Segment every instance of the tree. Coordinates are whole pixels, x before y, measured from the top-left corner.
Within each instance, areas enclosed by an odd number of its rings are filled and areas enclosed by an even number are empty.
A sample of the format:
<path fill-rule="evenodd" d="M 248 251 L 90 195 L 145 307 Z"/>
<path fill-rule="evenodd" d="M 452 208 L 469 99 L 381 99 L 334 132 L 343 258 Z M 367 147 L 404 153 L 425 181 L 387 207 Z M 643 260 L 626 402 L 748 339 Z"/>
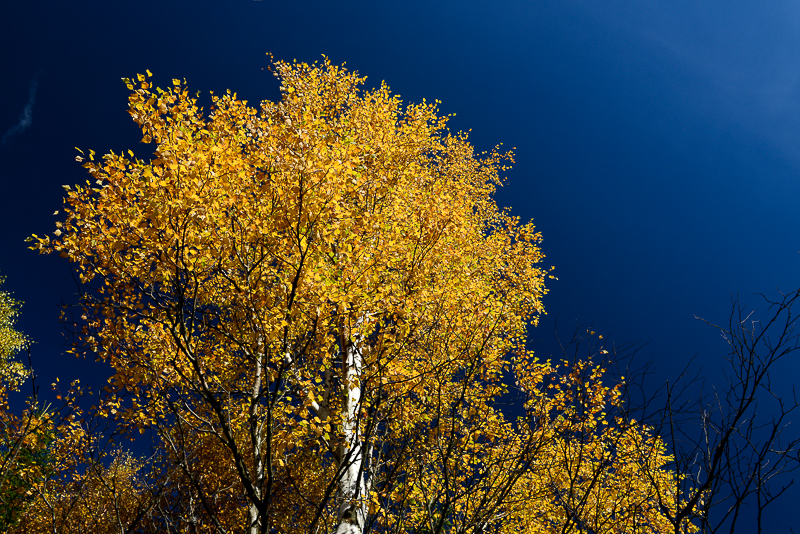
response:
<path fill-rule="evenodd" d="M 78 401 L 81 391 L 78 381 L 73 382 L 68 392 L 57 397 L 63 401 L 58 407 L 38 403 L 38 389 L 32 369 L 27 369 L 13 358 L 20 349 L 27 347 L 30 365 L 31 341 L 14 327 L 21 303 L 13 299 L 9 293 L 0 291 L 0 531 L 44 532 L 58 528 L 59 523 L 57 515 L 44 513 L 42 509 L 57 499 L 73 508 L 76 503 L 69 500 L 63 486 L 59 488 L 62 492 L 50 492 L 60 477 L 74 475 L 87 468 L 89 472 L 96 468 L 89 460 L 93 449 L 87 439 L 87 434 L 81 425 Z M 26 378 L 31 378 L 32 394 L 25 399 L 27 407 L 21 415 L 14 414 L 9 407 L 9 393 L 19 393 L 20 386 Z"/>
<path fill-rule="evenodd" d="M 730 317 L 725 327 L 706 322 L 720 332 L 728 347 L 725 375 L 727 383 L 711 392 L 701 392 L 697 399 L 698 378 L 684 372 L 678 380 L 666 383 L 660 393 L 650 395 L 650 405 L 663 398 L 663 406 L 646 416 L 675 456 L 673 482 L 667 487 L 671 495 L 679 495 L 681 499 L 658 503 L 676 534 L 682 532 L 681 525 L 687 518 L 704 533 L 734 531 L 746 514 L 753 514 L 757 532 L 763 532 L 766 508 L 780 498 L 794 482 L 787 475 L 800 467 L 800 436 L 788 434 L 787 430 L 800 406 L 793 389 L 790 397 L 782 396 L 770 377 L 800 349 L 800 336 L 795 330 L 799 289 L 773 300 L 762 295 L 767 313 L 753 316 L 756 310 L 748 310 L 738 298 L 733 299 Z M 651 478 L 651 470 L 643 469 L 642 474 Z"/>
<path fill-rule="evenodd" d="M 5 529 L 15 524 L 23 510 L 27 499 L 25 495 L 26 488 L 23 479 L 23 472 L 37 463 L 38 446 L 28 447 L 37 427 L 32 416 L 22 422 L 8 415 L 8 392 L 17 390 L 26 377 L 25 367 L 13 359 L 16 354 L 30 342 L 25 335 L 15 329 L 15 325 L 21 303 L 17 302 L 7 291 L 0 291 L 0 529 Z M 0 277 L 0 286 L 5 282 L 5 277 Z"/>
<path fill-rule="evenodd" d="M 168 90 L 153 89 L 148 75 L 129 80 L 131 116 L 142 130 L 144 143 L 156 143 L 154 160 L 135 159 L 133 153 L 79 156 L 95 182 L 67 189 L 65 221 L 57 223 L 56 238 L 34 236 L 34 249 L 59 253 L 74 263 L 86 288 L 76 351 L 87 345 L 116 371 L 98 414 L 117 418 L 118 428 L 154 434 L 158 448 L 145 476 L 141 464 L 125 470 L 127 479 L 146 477 L 154 485 L 124 484 L 137 512 L 119 520 L 119 531 L 266 532 L 539 532 L 581 530 L 590 522 L 595 532 L 622 532 L 631 521 L 662 530 L 661 511 L 654 504 L 660 482 L 641 486 L 614 473 L 634 473 L 644 460 L 651 472 L 669 474 L 665 447 L 647 428 L 611 417 L 620 387 L 603 383 L 603 369 L 586 362 L 574 370 L 538 360 L 525 347 L 526 328 L 537 322 L 546 288 L 539 233 L 498 207 L 492 197 L 512 152 L 475 154 L 465 134 L 450 134 L 435 104 L 403 105 L 385 86 L 362 92 L 364 78 L 326 62 L 321 65 L 276 63 L 283 99 L 253 108 L 230 93 L 215 97 L 207 118 L 180 80 Z M 496 404 L 515 379 L 524 398 L 524 416 L 515 421 Z M 654 451 L 646 458 L 628 453 L 633 443 L 647 443 Z M 616 512 L 598 523 L 610 498 Z"/>
<path fill-rule="evenodd" d="M 5 388 L 17 389 L 27 375 L 24 366 L 21 362 L 15 361 L 12 358 L 30 342 L 23 333 L 16 330 L 15 326 L 21 303 L 12 298 L 11 294 L 5 291 L 0 291 L 0 383 Z M 5 281 L 5 277 L 0 277 L 0 287 Z"/>

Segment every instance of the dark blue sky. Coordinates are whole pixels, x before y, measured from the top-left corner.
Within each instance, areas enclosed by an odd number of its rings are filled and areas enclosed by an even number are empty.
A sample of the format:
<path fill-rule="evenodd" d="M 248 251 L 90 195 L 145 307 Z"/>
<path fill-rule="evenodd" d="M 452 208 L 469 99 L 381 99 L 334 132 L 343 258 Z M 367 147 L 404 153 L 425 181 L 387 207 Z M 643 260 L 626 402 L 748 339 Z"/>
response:
<path fill-rule="evenodd" d="M 266 51 L 281 59 L 313 62 L 323 54 L 367 76 L 370 87 L 384 80 L 409 103 L 440 98 L 442 113 L 457 113 L 450 127 L 473 130 L 471 138 L 480 151 L 500 142 L 517 148 L 517 161 L 497 199 L 524 219 L 533 219 L 544 236 L 543 250 L 558 276 L 544 302 L 549 315 L 531 338 L 550 338 L 553 318 L 570 328 L 578 318 L 615 341 L 649 342 L 642 354 L 653 357 L 666 378 L 696 355 L 712 379 L 723 362 L 726 347 L 716 332 L 693 318 L 695 314 L 720 323 L 727 319 L 732 291 L 755 305 L 757 291 L 773 296 L 800 287 L 800 179 L 800 9 L 796 2 L 557 0 L 470 2 L 281 2 L 242 0 L 224 2 L 141 0 L 134 2 L 20 2 L 3 7 L 0 19 L 0 131 L 7 133 L 0 147 L 0 272 L 9 277 L 5 287 L 26 302 L 19 326 L 38 342 L 34 359 L 44 383 L 85 373 L 95 365 L 63 357 L 57 304 L 74 300 L 75 287 L 64 259 L 38 256 L 26 249 L 25 236 L 53 231 L 54 211 L 61 208 L 62 185 L 85 181 L 85 172 L 74 160 L 76 146 L 101 152 L 131 148 L 140 156 L 148 155 L 126 110 L 127 91 L 120 79 L 151 69 L 157 85 L 168 86 L 172 78 L 186 78 L 191 90 L 232 90 L 252 102 L 278 98 L 277 82 L 266 69 Z M 794 382 L 800 364 L 784 367 L 784 387 Z M 538 349 L 547 356 L 549 340 Z"/>

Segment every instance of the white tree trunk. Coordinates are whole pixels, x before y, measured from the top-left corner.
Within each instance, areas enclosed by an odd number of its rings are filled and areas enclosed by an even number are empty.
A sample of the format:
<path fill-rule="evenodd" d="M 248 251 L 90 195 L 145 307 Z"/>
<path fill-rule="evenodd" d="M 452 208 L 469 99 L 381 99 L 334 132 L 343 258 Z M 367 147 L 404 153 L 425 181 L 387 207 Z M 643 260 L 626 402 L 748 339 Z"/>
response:
<path fill-rule="evenodd" d="M 258 352 L 256 356 L 256 366 L 249 412 L 249 416 L 251 423 L 251 438 L 253 449 L 253 457 L 252 476 L 254 493 L 258 499 L 262 498 L 261 491 L 264 475 L 264 467 L 262 459 L 263 435 L 263 424 L 257 400 L 261 393 L 263 372 L 262 363 L 264 354 L 262 338 L 259 334 L 258 343 Z M 247 534 L 259 534 L 261 524 L 266 518 L 260 517 L 260 511 L 255 502 L 251 502 L 248 511 L 249 530 Z"/>
<path fill-rule="evenodd" d="M 359 427 L 359 411 L 361 407 L 361 377 L 363 365 L 363 358 L 360 348 L 352 343 L 348 343 L 344 350 L 345 376 L 343 406 L 343 431 L 344 437 L 342 450 L 339 456 L 339 470 L 342 474 L 338 488 L 338 523 L 336 534 L 362 534 L 366 521 L 369 489 L 365 479 L 364 458 L 364 445 Z"/>

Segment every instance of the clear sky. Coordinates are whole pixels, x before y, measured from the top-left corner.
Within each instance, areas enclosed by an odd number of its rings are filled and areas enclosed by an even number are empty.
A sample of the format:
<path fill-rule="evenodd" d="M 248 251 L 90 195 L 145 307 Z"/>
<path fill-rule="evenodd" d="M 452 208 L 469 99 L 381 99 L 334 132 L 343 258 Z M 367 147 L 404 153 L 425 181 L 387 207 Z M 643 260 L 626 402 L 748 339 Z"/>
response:
<path fill-rule="evenodd" d="M 800 3 L 787 1 L 588 0 L 343 2 L 205 1 L 139 0 L 135 2 L 18 2 L 4 6 L 0 18 L 0 223 L 0 272 L 9 278 L 4 288 L 26 302 L 19 326 L 36 340 L 34 362 L 44 384 L 86 373 L 103 374 L 93 363 L 64 357 L 58 303 L 75 301 L 76 288 L 64 259 L 38 256 L 26 248 L 25 236 L 53 232 L 65 184 L 81 183 L 88 177 L 75 159 L 75 146 L 100 153 L 131 148 L 141 158 L 153 146 L 137 144 L 141 136 L 126 112 L 128 90 L 120 80 L 151 69 L 156 85 L 169 86 L 171 78 L 186 78 L 191 91 L 235 91 L 250 102 L 278 98 L 277 83 L 267 69 L 266 51 L 281 59 L 314 62 L 323 54 L 367 76 L 368 87 L 384 81 L 408 103 L 440 98 L 442 113 L 456 113 L 452 129 L 472 129 L 471 139 L 480 151 L 501 143 L 517 149 L 517 161 L 497 199 L 523 219 L 533 219 L 544 236 L 543 249 L 558 278 L 544 300 L 548 315 L 531 338 L 546 340 L 535 348 L 545 358 L 551 351 L 554 318 L 569 331 L 578 319 L 617 342 L 647 343 L 642 356 L 654 358 L 665 380 L 695 356 L 713 381 L 727 351 L 723 340 L 694 316 L 725 322 L 732 293 L 740 293 L 745 303 L 758 304 L 754 292 L 774 296 L 800 287 L 800 179 Z M 797 363 L 782 368 L 782 386 L 792 385 L 800 369 Z"/>

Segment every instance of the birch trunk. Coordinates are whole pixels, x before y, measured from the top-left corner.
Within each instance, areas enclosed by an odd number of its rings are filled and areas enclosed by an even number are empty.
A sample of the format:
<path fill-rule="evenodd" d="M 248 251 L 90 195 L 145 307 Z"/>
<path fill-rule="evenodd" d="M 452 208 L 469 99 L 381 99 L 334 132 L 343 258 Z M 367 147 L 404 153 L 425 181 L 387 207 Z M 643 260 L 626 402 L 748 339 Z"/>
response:
<path fill-rule="evenodd" d="M 256 356 L 256 366 L 249 412 L 251 439 L 253 450 L 253 461 L 252 470 L 253 488 L 256 498 L 260 501 L 262 497 L 261 493 L 264 476 L 264 467 L 262 459 L 263 437 L 263 426 L 260 416 L 258 399 L 261 393 L 263 368 L 262 364 L 264 356 L 263 339 L 259 334 L 258 345 L 258 352 Z M 248 510 L 248 521 L 249 525 L 248 534 L 261 534 L 261 523 L 267 519 L 261 516 L 257 503 L 251 500 Z"/>
<path fill-rule="evenodd" d="M 366 521 L 369 489 L 365 480 L 364 447 L 359 426 L 359 412 L 361 405 L 361 377 L 363 365 L 363 358 L 360 348 L 349 342 L 344 349 L 343 362 L 345 369 L 345 390 L 343 396 L 343 430 L 344 438 L 337 471 L 341 474 L 337 491 L 338 513 L 338 525 L 335 534 L 362 534 Z"/>

